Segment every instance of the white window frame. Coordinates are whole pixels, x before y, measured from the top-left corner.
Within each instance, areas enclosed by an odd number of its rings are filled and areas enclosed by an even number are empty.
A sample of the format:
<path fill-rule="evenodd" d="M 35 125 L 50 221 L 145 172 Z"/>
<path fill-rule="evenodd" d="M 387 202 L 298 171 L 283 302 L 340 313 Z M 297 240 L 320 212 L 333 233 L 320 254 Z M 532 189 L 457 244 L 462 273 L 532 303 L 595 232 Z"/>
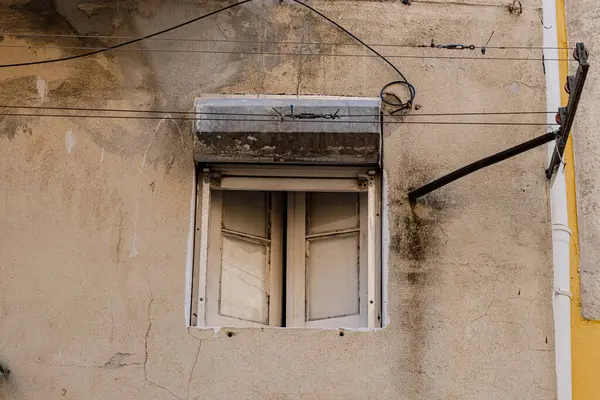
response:
<path fill-rule="evenodd" d="M 214 282 L 207 282 L 207 272 L 211 249 L 208 245 L 211 234 L 211 220 L 218 217 L 214 210 L 218 207 L 211 207 L 211 192 L 226 190 L 245 190 L 275 192 L 294 192 L 304 198 L 304 192 L 355 192 L 360 194 L 360 203 L 365 212 L 360 213 L 360 235 L 366 235 L 367 248 L 361 256 L 366 258 L 366 271 L 359 274 L 361 299 L 359 315 L 350 317 L 361 318 L 360 326 L 373 329 L 381 326 L 382 317 L 381 262 L 381 217 L 381 181 L 376 173 L 363 167 L 324 167 L 282 166 L 268 167 L 256 165 L 226 165 L 200 171 L 197 188 L 195 237 L 194 266 L 190 325 L 202 328 L 266 326 L 224 317 L 218 321 L 218 325 L 207 324 L 207 309 L 211 308 L 207 296 L 214 296 Z M 269 310 L 269 324 L 274 327 L 281 312 L 281 286 L 286 285 L 287 294 L 286 315 L 286 327 L 293 328 L 303 327 L 314 328 L 344 328 L 345 318 L 306 322 L 305 281 L 301 273 L 293 273 L 291 278 L 288 271 L 287 281 L 282 283 L 277 277 L 269 281 L 271 300 Z M 305 212 L 301 207 L 287 207 L 298 212 L 297 218 L 302 214 L 303 223 L 289 224 L 287 235 L 299 234 L 305 222 Z M 287 257 L 295 258 L 297 265 L 305 265 L 305 249 L 288 248 Z M 293 213 L 288 212 L 288 218 L 294 218 Z M 296 232 L 290 232 L 290 226 L 294 226 Z M 303 295 L 297 295 L 301 289 Z"/>

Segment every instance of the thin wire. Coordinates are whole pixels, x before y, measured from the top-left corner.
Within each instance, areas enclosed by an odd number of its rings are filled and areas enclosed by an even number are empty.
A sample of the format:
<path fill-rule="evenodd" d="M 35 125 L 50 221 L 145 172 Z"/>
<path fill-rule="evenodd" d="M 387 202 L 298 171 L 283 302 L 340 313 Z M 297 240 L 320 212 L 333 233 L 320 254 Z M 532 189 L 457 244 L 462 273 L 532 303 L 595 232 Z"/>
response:
<path fill-rule="evenodd" d="M 0 65 L 0 68 L 35 65 L 66 61 L 89 56 L 115 49 L 141 41 L 145 39 L 160 35 L 190 24 L 240 5 L 251 1 L 253 0 L 243 0 L 241 1 L 195 18 L 171 27 L 154 33 L 106 48 L 97 50 L 82 54 L 61 58 L 37 61 Z"/>
<path fill-rule="evenodd" d="M 333 20 L 309 5 L 298 0 L 292 0 L 292 1 L 305 7 L 323 18 L 341 30 L 354 39 L 380 58 L 399 74 L 401 80 L 393 81 L 383 86 L 380 92 L 380 97 L 383 103 L 396 107 L 398 108 L 390 113 L 391 114 L 402 110 L 411 108 L 416 95 L 416 88 L 411 84 L 398 67 L 397 67 L 384 56 L 377 51 L 348 30 Z M 407 86 L 410 93 L 410 98 L 407 102 L 403 102 L 398 98 L 399 102 L 394 102 L 390 101 L 385 98 L 385 90 L 390 87 L 398 84 Z"/>
<path fill-rule="evenodd" d="M 484 46 L 480 48 L 488 48 L 487 46 L 490 42 L 495 32 L 496 31 L 492 31 L 492 32 L 489 38 Z"/>
<path fill-rule="evenodd" d="M 312 42 L 290 41 L 264 41 L 231 39 L 202 39 L 180 38 L 164 38 L 151 37 L 143 40 L 156 41 L 202 42 L 244 43 L 263 44 L 289 44 L 312 45 L 354 46 L 362 46 L 362 44 L 334 42 Z M 29 37 L 52 37 L 75 38 L 112 39 L 119 40 L 140 38 L 133 36 L 116 36 L 94 35 L 80 35 L 58 34 L 24 33 L 10 32 L 0 32 L 0 36 Z M 558 47 L 536 46 L 486 46 L 487 49 L 524 49 L 542 50 L 546 49 L 567 50 L 574 49 L 574 47 Z M 429 45 L 417 45 L 386 43 L 366 43 L 374 47 L 397 47 L 431 49 L 438 49 Z M 480 49 L 484 46 L 475 46 L 475 49 Z"/>
<path fill-rule="evenodd" d="M 559 147 L 559 137 L 558 134 L 555 140 L 555 146 L 554 150 L 560 161 L 563 166 L 563 170 L 567 165 L 560 153 L 558 149 Z"/>
<path fill-rule="evenodd" d="M 547 49 L 550 50 L 568 50 L 575 49 L 575 47 L 559 47 L 537 46 L 488 46 L 485 48 L 490 49 L 522 49 L 543 50 Z M 476 47 L 478 46 L 474 47 L 477 49 L 481 49 L 483 47 Z"/>
<path fill-rule="evenodd" d="M 548 114 L 555 114 L 557 111 L 503 111 L 501 112 L 469 112 L 447 113 L 416 113 L 397 115 L 400 117 L 429 116 L 466 116 L 489 115 L 525 115 Z"/>
<path fill-rule="evenodd" d="M 541 58 L 513 57 L 469 57 L 447 56 L 396 55 L 347 54 L 327 53 L 291 52 L 269 52 L 214 50 L 188 50 L 166 49 L 116 49 L 113 47 L 80 47 L 58 46 L 38 46 L 16 45 L 0 45 L 0 47 L 45 48 L 56 49 L 79 49 L 84 50 L 97 49 L 97 51 L 83 54 L 62 59 L 48 60 L 52 62 L 68 60 L 109 50 L 125 52 L 154 52 L 177 53 L 223 54 L 254 55 L 279 56 L 309 56 L 346 57 L 369 58 L 378 58 L 382 57 L 387 58 L 424 59 L 442 59 L 465 60 L 490 60 L 497 61 L 501 60 L 512 61 L 541 61 Z M 544 61 L 573 61 L 569 58 L 557 58 L 555 59 L 545 58 Z M 13 64 L 11 65 L 0 65 L 0 67 L 17 66 L 23 64 Z M 41 61 L 39 62 L 34 62 L 34 64 L 45 63 Z M 22 65 L 32 65 L 29 62 Z M 399 106 L 395 103 L 389 105 Z M 389 102 L 384 101 L 387 105 Z"/>
<path fill-rule="evenodd" d="M 24 109 L 47 110 L 74 111 L 112 112 L 137 113 L 148 113 L 184 115 L 214 115 L 237 116 L 277 116 L 274 114 L 235 113 L 215 112 L 199 112 L 191 111 L 169 110 L 130 109 L 108 108 L 65 107 L 34 106 L 18 105 L 12 105 L 0 104 L 0 108 L 9 109 Z M 557 111 L 502 111 L 500 112 L 466 112 L 450 113 L 446 112 L 442 113 L 414 113 L 402 115 L 400 117 L 445 116 L 468 116 L 491 115 L 525 115 L 548 114 L 553 114 Z M 379 114 L 355 114 L 351 115 L 337 114 L 341 117 L 379 117 Z"/>
<path fill-rule="evenodd" d="M 129 116 L 107 115 L 58 114 L 11 113 L 0 113 L 0 116 L 40 117 L 67 118 L 88 118 L 111 119 L 159 120 L 165 119 L 187 121 L 224 121 L 247 122 L 270 122 L 293 123 L 348 123 L 348 121 L 331 120 L 323 119 L 283 119 L 274 117 L 270 119 L 245 119 L 223 118 L 204 118 L 157 116 Z M 557 125 L 559 124 L 535 123 L 499 122 L 480 122 L 448 121 L 385 121 L 386 124 L 403 124 L 426 125 L 482 125 L 505 126 L 540 126 Z M 351 121 L 352 124 L 378 124 L 380 121 Z"/>

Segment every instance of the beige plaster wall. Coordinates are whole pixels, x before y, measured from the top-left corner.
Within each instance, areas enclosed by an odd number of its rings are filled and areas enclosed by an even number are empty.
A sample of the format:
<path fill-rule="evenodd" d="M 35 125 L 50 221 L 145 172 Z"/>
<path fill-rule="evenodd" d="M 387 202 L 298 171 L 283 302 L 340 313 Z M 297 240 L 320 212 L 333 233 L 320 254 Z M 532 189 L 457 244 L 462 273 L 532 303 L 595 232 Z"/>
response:
<path fill-rule="evenodd" d="M 597 126 L 598 116 L 596 111 L 600 92 L 599 75 L 590 58 L 591 66 L 574 127 L 573 141 L 574 147 L 577 191 L 580 255 L 581 301 L 581 311 L 584 318 L 591 320 L 600 320 L 600 250 L 598 245 L 600 238 L 600 217 L 598 211 L 600 207 L 599 197 L 600 191 L 600 175 L 596 166 L 598 152 L 600 148 L 600 142 L 597 137 Z M 568 43 L 584 42 L 592 55 L 598 52 L 600 40 L 600 34 L 598 18 L 600 14 L 600 5 L 592 1 L 571 2 L 567 3 Z M 571 66 L 571 73 L 575 74 L 577 63 L 573 62 Z"/>
<path fill-rule="evenodd" d="M 0 398 L 13 399 L 422 399 L 554 399 L 550 232 L 544 171 L 546 150 L 541 148 L 468 177 L 434 193 L 412 208 L 405 202 L 407 190 L 475 160 L 546 132 L 544 126 L 390 125 L 385 127 L 385 163 L 390 191 L 389 326 L 377 333 L 299 330 L 227 330 L 217 332 L 186 329 L 184 317 L 185 273 L 193 168 L 189 122 L 3 116 L 0 120 L 0 362 L 13 372 L 0 380 Z M 127 51 L 56 64 L 0 70 L 0 104 L 191 110 L 193 98 L 201 93 L 269 93 L 377 96 L 382 85 L 397 77 L 376 58 L 271 56 Z M 370 42 L 418 44 L 461 42 L 482 46 L 494 30 L 493 45 L 541 45 L 539 2 L 531 0 L 520 17 L 508 12 L 505 2 L 414 2 L 410 7 L 397 2 L 322 1 L 311 3 Z M 417 88 L 421 112 L 544 110 L 544 78 L 541 60 L 526 61 L 415 59 L 394 59 Z M 102 1 L 93 3 L 34 1 L 3 2 L 0 18 L 6 31 L 125 35 L 141 36 L 222 6 L 221 2 Z M 171 37 L 353 43 L 330 26 L 293 4 L 258 0 L 175 33 Z M 50 47 L 101 45 L 108 42 L 68 39 L 17 39 L 6 36 L 0 45 L 33 45 L 47 48 L 2 48 L 0 63 L 49 58 L 74 53 Z M 451 56 L 479 56 L 479 52 L 397 48 L 384 50 L 388 54 Z M 198 49 L 215 47 L 191 42 L 149 42 L 145 48 Z M 485 117 L 470 120 L 544 122 L 544 116 Z M 488 50 L 488 56 L 541 57 L 535 51 Z M 312 45 L 305 49 L 324 52 L 364 50 Z M 226 49 L 240 51 L 248 45 L 230 43 Z"/>

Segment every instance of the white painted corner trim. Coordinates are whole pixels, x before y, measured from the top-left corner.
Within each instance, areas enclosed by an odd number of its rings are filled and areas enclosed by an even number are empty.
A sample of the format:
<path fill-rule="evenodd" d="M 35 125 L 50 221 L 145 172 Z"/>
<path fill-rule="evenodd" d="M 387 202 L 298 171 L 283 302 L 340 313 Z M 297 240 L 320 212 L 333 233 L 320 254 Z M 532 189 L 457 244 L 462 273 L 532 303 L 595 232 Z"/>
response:
<path fill-rule="evenodd" d="M 559 168 L 555 178 L 550 185 L 550 196 L 552 231 L 552 249 L 554 276 L 553 295 L 552 295 L 554 315 L 555 349 L 555 360 L 557 395 L 557 400 L 572 400 L 571 344 L 570 291 L 570 246 L 571 232 L 568 228 L 566 185 L 564 168 Z M 546 77 L 546 91 L 547 111 L 557 111 L 561 104 L 561 88 L 560 75 L 558 62 L 549 60 L 558 58 L 557 4 L 555 0 L 542 0 L 543 22 L 542 27 Z M 555 143 L 551 141 L 548 145 L 548 162 L 555 150 Z M 554 123 L 554 113 L 550 113 L 547 118 L 549 124 Z"/>

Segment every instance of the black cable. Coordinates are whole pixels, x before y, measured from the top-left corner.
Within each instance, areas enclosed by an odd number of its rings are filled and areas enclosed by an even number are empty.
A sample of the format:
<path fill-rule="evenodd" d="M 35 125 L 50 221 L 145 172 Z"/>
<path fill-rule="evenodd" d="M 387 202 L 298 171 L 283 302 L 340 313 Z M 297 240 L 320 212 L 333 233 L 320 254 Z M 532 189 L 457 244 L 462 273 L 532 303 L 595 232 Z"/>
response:
<path fill-rule="evenodd" d="M 380 96 L 384 103 L 399 108 L 391 112 L 392 114 L 411 106 L 416 94 L 416 90 L 397 67 L 386 58 L 445 59 L 494 60 L 523 60 L 540 61 L 536 58 L 466 57 L 396 56 L 392 55 L 383 56 L 366 43 L 346 29 L 317 10 L 308 5 L 297 0 L 292 0 L 316 13 L 330 22 L 356 40 L 388 64 L 401 76 L 402 80 L 390 82 L 381 89 Z M 244 0 L 169 28 L 155 33 L 133 39 L 110 47 L 98 48 L 94 51 L 62 58 L 29 62 L 0 65 L 0 68 L 44 64 L 71 60 L 89 56 L 115 49 L 160 35 L 239 5 L 253 0 Z M 278 55 L 304 55 L 350 57 L 370 57 L 366 55 L 355 55 L 312 53 L 288 53 L 236 52 L 189 50 L 151 49 L 129 49 L 126 51 L 154 51 L 177 52 L 192 52 L 218 54 L 222 53 Z M 410 100 L 406 103 L 389 101 L 384 96 L 385 89 L 396 84 L 402 84 L 408 87 L 411 94 Z M 20 36 L 63 37 L 83 37 L 106 38 L 110 36 L 78 35 L 65 35 L 13 33 L 9 35 Z M 373 46 L 391 46 L 425 48 L 431 47 L 422 45 L 415 46 L 407 45 L 395 45 L 373 44 Z M 512 48 L 529 48 L 523 47 L 497 46 L 499 47 L 486 47 L 503 49 Z M 549 61 L 570 61 L 567 59 L 545 59 Z M 1 46 L 2 47 L 20 47 L 12 45 Z M 34 46 L 22 46 L 26 47 L 36 47 Z M 543 49 L 548 47 L 538 47 Z M 167 38 L 162 40 L 171 40 Z"/>
<path fill-rule="evenodd" d="M 70 114 L 45 114 L 23 113 L 0 113 L 0 116 L 40 117 L 75 118 L 123 119 L 146 120 L 161 120 L 165 119 L 187 121 L 221 121 L 252 122 L 270 122 L 293 123 L 341 123 L 364 124 L 380 124 L 379 120 L 367 121 L 351 121 L 324 119 L 298 119 L 286 118 L 282 119 L 274 116 L 270 119 L 262 118 L 258 119 L 218 118 L 204 118 L 182 117 L 158 116 L 131 116 L 109 115 L 92 115 Z M 502 126 L 542 126 L 559 125 L 555 123 L 537 123 L 493 122 L 435 121 L 384 121 L 385 124 L 403 124 L 426 125 L 479 125 Z"/>
<path fill-rule="evenodd" d="M 58 107 L 34 106 L 4 105 L 0 104 L 0 108 L 17 109 L 57 110 L 70 111 L 83 111 L 106 112 L 144 113 L 187 115 L 212 115 L 235 116 L 275 117 L 280 118 L 280 116 L 274 113 L 265 114 L 257 113 L 238 113 L 216 112 L 199 112 L 191 111 L 169 110 L 128 109 L 102 108 L 70 107 Z M 359 114 L 351 115 L 336 114 L 337 116 L 344 117 L 365 117 L 378 116 L 378 114 L 366 115 L 368 114 L 357 115 Z"/>
<path fill-rule="evenodd" d="M 138 113 L 173 114 L 194 115 L 214 115 L 237 116 L 258 116 L 279 117 L 274 114 L 240 113 L 212 112 L 181 111 L 179 110 L 160 110 L 138 109 L 102 108 L 72 107 L 60 107 L 38 106 L 14 105 L 0 104 L 0 108 L 9 109 L 24 109 L 47 110 L 76 111 L 111 112 Z M 547 114 L 555 114 L 557 111 L 501 111 L 499 112 L 464 112 L 452 113 L 448 112 L 440 113 L 413 113 L 400 116 L 402 117 L 443 116 L 468 116 L 491 115 L 524 115 Z M 336 114 L 341 117 L 378 117 L 380 114 L 356 114 L 350 115 Z"/>
<path fill-rule="evenodd" d="M 358 46 L 362 44 L 331 42 L 310 42 L 288 41 L 266 41 L 226 39 L 208 39 L 186 38 L 145 38 L 145 40 L 164 41 L 197 42 L 212 42 L 235 43 L 272 44 L 286 44 L 319 45 L 348 46 Z M 57 34 L 22 33 L 0 32 L 0 36 L 29 37 L 53 37 L 76 38 L 111 39 L 135 39 L 140 37 L 130 36 L 116 36 L 94 35 L 79 35 Z M 487 49 L 512 49 L 535 50 L 553 49 L 558 50 L 571 50 L 576 47 L 558 47 L 536 46 L 486 46 Z M 386 43 L 367 43 L 371 46 L 376 47 L 396 47 L 413 48 L 432 49 L 431 45 L 417 45 Z M 481 49 L 483 46 L 474 46 L 474 49 Z M 25 47 L 37 47 L 35 46 L 22 46 Z M 433 49 L 439 49 L 434 46 Z"/>
<path fill-rule="evenodd" d="M 389 113 L 393 114 L 402 110 L 411 108 L 416 95 L 416 89 L 407 79 L 399 69 L 385 57 L 355 35 L 330 18 L 314 8 L 298 0 L 292 0 L 292 1 L 305 7 L 333 24 L 341 30 L 360 43 L 373 53 L 379 57 L 398 73 L 402 79 L 400 80 L 393 81 L 387 84 L 381 89 L 380 96 L 382 102 L 391 106 L 399 108 Z M 385 98 L 385 90 L 394 85 L 405 85 L 408 87 L 410 94 L 410 99 L 404 103 L 398 98 L 399 102 L 394 102 L 390 101 Z"/>
<path fill-rule="evenodd" d="M 91 49 L 108 50 L 131 52 L 155 52 L 178 53 L 224 54 L 257 55 L 280 56 L 309 56 L 346 57 L 371 58 L 378 58 L 383 56 L 378 55 L 362 54 L 317 53 L 301 52 L 275 52 L 253 51 L 210 50 L 201 50 L 153 49 L 146 49 L 142 48 L 134 49 L 116 49 L 108 47 L 103 47 L 51 46 L 5 45 L 7 46 L 0 45 L 0 48 L 6 47 L 60 49 L 74 49 L 87 50 Z M 513 61 L 542 61 L 541 57 L 537 58 L 525 57 L 481 57 L 439 56 L 403 55 L 385 55 L 382 57 L 392 58 L 419 59 L 441 59 L 464 60 L 477 60 L 496 61 L 500 60 Z M 570 61 L 573 59 L 563 58 L 544 58 L 545 61 Z"/>
<path fill-rule="evenodd" d="M 0 65 L 0 68 L 35 65 L 51 63 L 76 59 L 101 53 L 106 51 L 111 50 L 141 41 L 145 39 L 160 35 L 179 28 L 224 11 L 251 1 L 253 0 L 244 0 L 233 4 L 195 18 L 155 33 L 151 34 L 109 47 L 97 50 L 82 54 L 66 57 L 39 61 L 8 64 L 4 64 Z"/>

